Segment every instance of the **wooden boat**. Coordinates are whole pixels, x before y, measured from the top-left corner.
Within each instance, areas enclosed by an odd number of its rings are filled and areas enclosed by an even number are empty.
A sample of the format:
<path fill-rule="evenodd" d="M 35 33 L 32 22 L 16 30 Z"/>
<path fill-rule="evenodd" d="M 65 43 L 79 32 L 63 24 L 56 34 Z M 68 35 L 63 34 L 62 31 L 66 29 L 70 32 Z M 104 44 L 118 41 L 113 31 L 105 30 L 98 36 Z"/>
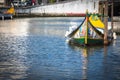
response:
<path fill-rule="evenodd" d="M 15 15 L 15 11 L 14 7 L 12 7 L 5 12 L 3 13 L 6 14 L 10 14 Z"/>
<path fill-rule="evenodd" d="M 81 45 L 85 46 L 86 45 L 103 45 L 104 43 L 104 25 L 102 21 L 101 21 L 97 15 L 98 14 L 93 14 L 89 15 L 87 14 L 85 18 L 81 24 L 81 25 L 77 27 L 77 28 L 70 32 L 68 30 L 66 35 L 68 38 L 68 42 L 72 44 Z M 109 39 L 111 39 L 110 37 Z"/>
<path fill-rule="evenodd" d="M 14 7 L 11 7 L 11 8 L 3 12 L 0 12 L 0 17 L 2 20 L 10 18 L 11 20 L 13 17 L 14 14 L 15 16 L 15 11 Z"/>

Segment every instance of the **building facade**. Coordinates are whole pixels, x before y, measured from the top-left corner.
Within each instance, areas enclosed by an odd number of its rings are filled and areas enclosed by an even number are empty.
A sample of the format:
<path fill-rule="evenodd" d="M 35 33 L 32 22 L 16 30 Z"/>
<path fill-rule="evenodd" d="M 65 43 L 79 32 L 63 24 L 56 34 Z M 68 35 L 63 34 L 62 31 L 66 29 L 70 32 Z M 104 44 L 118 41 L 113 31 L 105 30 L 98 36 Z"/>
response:
<path fill-rule="evenodd" d="M 5 4 L 5 0 L 0 0 L 0 7 L 3 7 Z"/>
<path fill-rule="evenodd" d="M 55 11 L 56 10 L 56 12 L 62 12 L 65 13 L 65 10 L 68 10 L 69 13 L 71 11 L 70 6 L 71 8 L 74 8 L 74 11 L 77 13 L 79 11 L 81 10 L 81 13 L 83 11 L 82 9 L 86 7 L 89 6 L 90 11 L 91 9 L 94 9 L 97 10 L 98 12 L 104 13 L 102 12 L 102 10 L 100 11 L 100 6 L 103 7 L 104 5 L 102 5 L 100 4 L 102 2 L 104 3 L 104 1 L 109 1 L 109 2 L 112 2 L 112 1 L 114 2 L 114 16 L 120 16 L 120 8 L 119 8 L 120 7 L 120 0 L 74 0 L 74 1 L 73 0 L 19 0 L 19 1 L 22 1 L 22 2 L 29 1 L 30 3 L 29 3 L 30 5 L 29 6 L 32 6 L 32 1 L 33 1 L 34 5 L 36 4 L 42 6 L 42 7 L 35 8 L 35 10 L 32 10 L 37 12 L 38 10 L 37 9 L 39 9 L 39 11 L 44 13 L 44 12 L 48 12 L 49 14 L 50 12 Z M 0 0 L 0 7 L 6 7 L 6 6 L 11 6 L 11 4 L 13 1 L 17 1 L 17 0 Z M 111 14 L 111 5 L 109 5 L 109 10 L 108 10 L 109 15 Z M 74 6 L 72 6 L 71 1 L 73 1 L 72 3 L 74 3 L 74 1 L 78 1 L 78 3 L 74 4 Z M 60 9 L 64 7 L 65 10 Z M 81 7 L 76 7 L 80 5 Z M 49 5 L 49 4 L 53 4 L 53 5 Z M 88 4 L 87 6 L 86 4 Z M 64 5 L 66 5 L 66 7 Z M 81 6 L 81 5 L 83 5 L 83 6 Z M 83 7 L 83 8 L 81 8 L 81 7 Z M 54 11 L 53 9 L 55 9 Z M 85 4 L 85 5 L 82 4 Z M 78 9 L 75 9 L 78 8 Z M 56 3 L 58 3 L 56 4 Z M 66 2 L 67 2 L 67 3 Z M 65 3 L 66 3 L 66 4 Z M 85 5 L 86 5 L 86 6 Z M 92 6 L 91 6 L 92 5 Z M 81 9 L 80 9 L 81 8 Z M 76 11 L 75 11 L 76 10 Z M 85 11 L 84 11 L 85 12 Z M 55 12 L 54 13 L 55 13 Z M 71 13 L 72 13 L 72 12 Z"/>

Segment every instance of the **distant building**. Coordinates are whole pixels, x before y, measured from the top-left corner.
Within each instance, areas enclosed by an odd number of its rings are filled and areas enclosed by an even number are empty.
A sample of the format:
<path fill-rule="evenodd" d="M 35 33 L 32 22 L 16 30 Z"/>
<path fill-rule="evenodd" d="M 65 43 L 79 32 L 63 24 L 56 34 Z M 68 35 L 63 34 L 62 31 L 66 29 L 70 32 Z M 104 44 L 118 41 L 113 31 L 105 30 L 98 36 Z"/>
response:
<path fill-rule="evenodd" d="M 0 0 L 0 7 L 2 7 L 11 6 L 11 2 L 14 0 Z"/>
<path fill-rule="evenodd" d="M 0 0 L 0 7 L 4 7 L 11 6 L 11 2 L 12 3 L 15 1 L 23 2 L 28 1 L 26 0 Z M 31 0 L 27 0 L 29 1 L 31 1 Z"/>
<path fill-rule="evenodd" d="M 114 2 L 114 16 L 120 16 L 120 0 L 119 1 L 117 0 L 118 1 Z"/>
<path fill-rule="evenodd" d="M 3 7 L 5 4 L 5 0 L 0 0 L 0 7 Z"/>
<path fill-rule="evenodd" d="M 55 3 L 60 4 L 58 3 L 63 4 L 66 2 L 70 3 L 68 2 L 73 1 L 78 1 L 76 0 L 0 0 L 0 7 L 12 6 L 11 5 L 11 3 L 14 1 L 22 1 L 23 2 L 28 1 L 27 4 L 29 6 L 36 5 L 34 4 L 39 4 L 41 6 L 42 5 L 43 6 L 47 6 L 49 3 L 52 4 L 57 4 Z M 120 16 L 120 7 L 119 9 L 120 5 L 120 0 L 88 0 L 86 1 L 91 4 L 92 2 L 93 7 L 90 7 L 94 9 L 96 6 L 100 8 L 100 4 L 101 5 L 100 3 L 103 2 L 104 4 L 104 1 L 110 1 L 108 2 L 114 1 L 114 16 Z M 112 5 L 109 5 L 109 9 L 108 12 L 110 16 L 111 12 L 110 14 L 111 11 L 111 7 L 110 6 Z M 87 0 L 78 0 L 79 1 L 82 3 Z M 97 3 L 98 1 L 99 3 L 99 4 Z M 75 7 L 77 5 L 76 3 Z M 101 6 L 102 8 L 103 6 L 104 5 Z M 59 9 L 59 7 L 56 8 Z M 52 2 L 54 3 L 50 3 L 51 2 Z M 84 4 L 79 4 L 82 5 Z M 99 10 L 98 8 L 97 10 Z"/>

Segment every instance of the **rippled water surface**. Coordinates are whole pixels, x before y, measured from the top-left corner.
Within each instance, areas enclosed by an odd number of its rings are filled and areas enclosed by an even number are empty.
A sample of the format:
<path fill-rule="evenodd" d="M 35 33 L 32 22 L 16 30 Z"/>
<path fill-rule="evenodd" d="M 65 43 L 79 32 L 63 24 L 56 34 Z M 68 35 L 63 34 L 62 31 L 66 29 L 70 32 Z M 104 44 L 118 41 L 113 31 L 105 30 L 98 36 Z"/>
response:
<path fill-rule="evenodd" d="M 74 25 L 79 25 L 81 21 L 84 18 L 72 17 L 47 17 L 45 18 L 27 18 L 10 20 L 0 21 L 0 80 L 120 80 L 120 39 L 119 35 L 116 40 L 109 46 L 91 47 L 85 48 L 69 45 L 66 43 L 64 35 L 69 26 L 74 23 Z"/>

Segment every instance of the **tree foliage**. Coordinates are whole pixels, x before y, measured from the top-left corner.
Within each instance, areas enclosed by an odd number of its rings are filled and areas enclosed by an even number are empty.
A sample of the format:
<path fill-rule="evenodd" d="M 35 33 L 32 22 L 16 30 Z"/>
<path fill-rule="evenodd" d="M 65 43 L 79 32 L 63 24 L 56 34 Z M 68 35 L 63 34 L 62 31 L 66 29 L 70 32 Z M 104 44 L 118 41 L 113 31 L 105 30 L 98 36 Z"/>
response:
<path fill-rule="evenodd" d="M 49 0 L 50 3 L 54 3 L 56 1 L 54 0 Z"/>

